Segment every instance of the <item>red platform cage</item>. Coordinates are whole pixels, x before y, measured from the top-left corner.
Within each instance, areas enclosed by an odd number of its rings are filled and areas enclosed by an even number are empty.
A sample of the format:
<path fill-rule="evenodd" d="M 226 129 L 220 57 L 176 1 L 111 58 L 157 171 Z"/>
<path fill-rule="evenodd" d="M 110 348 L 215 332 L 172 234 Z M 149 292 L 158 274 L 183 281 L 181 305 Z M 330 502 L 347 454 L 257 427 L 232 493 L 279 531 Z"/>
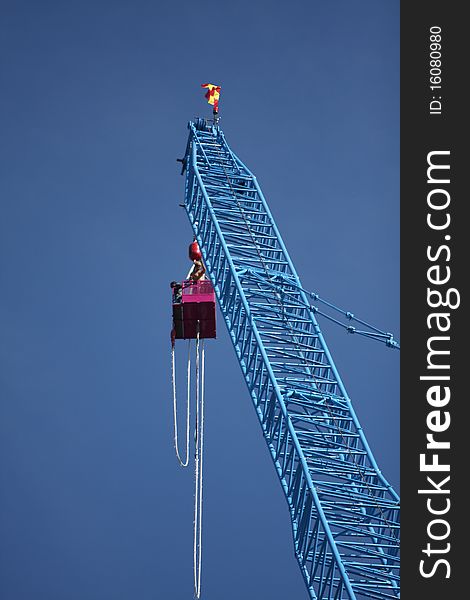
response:
<path fill-rule="evenodd" d="M 199 326 L 199 338 L 216 338 L 215 295 L 211 281 L 205 280 L 194 281 L 190 280 L 183 281 L 180 285 L 173 288 L 173 296 L 172 303 L 174 330 L 176 339 L 196 339 Z"/>

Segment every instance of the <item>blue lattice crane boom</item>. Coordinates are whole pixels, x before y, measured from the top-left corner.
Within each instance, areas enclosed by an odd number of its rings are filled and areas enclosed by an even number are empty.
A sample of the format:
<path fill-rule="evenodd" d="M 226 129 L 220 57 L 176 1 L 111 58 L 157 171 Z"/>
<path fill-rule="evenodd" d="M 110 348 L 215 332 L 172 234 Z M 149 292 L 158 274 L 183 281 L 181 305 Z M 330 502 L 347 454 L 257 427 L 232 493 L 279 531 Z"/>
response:
<path fill-rule="evenodd" d="M 185 208 L 212 284 L 289 507 L 296 556 L 311 599 L 350 599 L 371 598 L 380 600 L 399 597 L 399 498 L 378 468 L 318 324 L 313 307 L 302 285 L 255 177 L 231 150 L 217 121 L 199 119 L 189 123 L 189 136 L 183 163 L 185 178 Z M 372 332 L 366 334 L 397 347 L 392 335 Z"/>

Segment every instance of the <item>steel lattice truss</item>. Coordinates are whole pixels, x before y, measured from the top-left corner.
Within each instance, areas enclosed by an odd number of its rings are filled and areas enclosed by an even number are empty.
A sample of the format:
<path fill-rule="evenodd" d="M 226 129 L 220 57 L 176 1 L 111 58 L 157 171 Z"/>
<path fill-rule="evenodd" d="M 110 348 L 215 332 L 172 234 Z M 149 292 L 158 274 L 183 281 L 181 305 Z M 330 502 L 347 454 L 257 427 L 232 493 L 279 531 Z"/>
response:
<path fill-rule="evenodd" d="M 200 119 L 189 123 L 190 132 L 183 167 L 185 174 L 185 207 L 198 242 L 224 318 L 290 509 L 296 556 L 311 599 L 399 598 L 399 498 L 377 466 L 295 270 L 255 177 L 230 149 L 220 128 Z"/>

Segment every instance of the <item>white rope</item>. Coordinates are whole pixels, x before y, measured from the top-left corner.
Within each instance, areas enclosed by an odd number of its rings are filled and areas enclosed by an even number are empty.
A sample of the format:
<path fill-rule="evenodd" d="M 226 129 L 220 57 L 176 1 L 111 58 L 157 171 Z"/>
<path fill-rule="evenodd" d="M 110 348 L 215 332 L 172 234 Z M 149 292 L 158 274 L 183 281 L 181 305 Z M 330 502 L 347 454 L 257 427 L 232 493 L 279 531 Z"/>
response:
<path fill-rule="evenodd" d="M 195 451 L 195 497 L 194 520 L 194 553 L 193 557 L 194 571 L 194 587 L 195 597 L 199 600 L 201 589 L 202 544 L 202 518 L 203 496 L 203 446 L 204 424 L 204 371 L 205 367 L 204 342 L 202 340 L 201 349 L 201 370 L 199 362 L 199 333 L 198 331 L 196 345 L 196 423 L 195 440 L 196 444 Z"/>
<path fill-rule="evenodd" d="M 196 413 L 195 436 L 195 494 L 194 517 L 194 554 L 193 558 L 194 570 L 194 591 L 196 600 L 200 598 L 201 590 L 202 550 L 202 518 L 203 496 L 203 452 L 204 430 L 204 398 L 205 376 L 205 357 L 204 340 L 200 340 L 198 330 L 196 341 L 196 357 L 195 361 L 196 381 Z M 183 462 L 179 451 L 175 367 L 175 355 L 174 344 L 172 348 L 172 377 L 173 399 L 174 429 L 174 441 L 176 456 L 181 466 L 187 467 L 189 463 L 190 412 L 191 340 L 189 340 L 188 347 L 187 376 L 187 403 L 186 426 L 186 457 Z"/>
<path fill-rule="evenodd" d="M 198 577 L 199 599 L 201 584 L 202 549 L 202 528 L 203 506 L 203 453 L 204 431 L 204 409 L 205 367 L 205 358 L 204 339 L 201 346 L 201 390 L 200 394 L 201 402 L 201 416 L 200 439 L 200 474 L 199 497 L 199 554 Z"/>
<path fill-rule="evenodd" d="M 175 354 L 174 343 L 172 346 L 172 378 L 173 400 L 174 433 L 174 445 L 177 458 L 182 467 L 187 467 L 189 463 L 189 449 L 190 427 L 190 373 L 191 366 L 190 347 L 191 339 L 188 342 L 187 378 L 187 397 L 186 420 L 186 457 L 184 461 L 182 460 L 179 449 L 178 438 L 177 407 L 176 385 L 175 368 Z"/>

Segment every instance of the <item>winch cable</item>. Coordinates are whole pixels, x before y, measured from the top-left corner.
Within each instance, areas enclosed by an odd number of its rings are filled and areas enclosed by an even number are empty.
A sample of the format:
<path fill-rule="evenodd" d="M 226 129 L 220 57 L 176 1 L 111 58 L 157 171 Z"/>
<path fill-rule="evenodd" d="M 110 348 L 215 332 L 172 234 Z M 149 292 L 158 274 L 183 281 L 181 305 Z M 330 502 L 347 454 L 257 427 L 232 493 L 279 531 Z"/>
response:
<path fill-rule="evenodd" d="M 190 390 L 191 368 L 191 340 L 188 340 L 187 378 L 187 396 L 186 419 L 186 456 L 184 462 L 181 457 L 179 449 L 178 436 L 177 403 L 176 383 L 175 364 L 175 344 L 172 343 L 171 353 L 172 373 L 173 406 L 174 434 L 174 444 L 176 456 L 180 465 L 183 467 L 187 467 L 189 463 L 189 450 L 190 428 Z"/>
<path fill-rule="evenodd" d="M 202 545 L 202 520 L 203 498 L 203 452 L 204 430 L 204 394 L 205 362 L 204 339 L 200 345 L 199 333 L 198 331 L 196 342 L 196 418 L 195 441 L 195 494 L 194 517 L 194 550 L 193 554 L 194 574 L 194 590 L 196 599 L 200 599 L 201 585 Z"/>

